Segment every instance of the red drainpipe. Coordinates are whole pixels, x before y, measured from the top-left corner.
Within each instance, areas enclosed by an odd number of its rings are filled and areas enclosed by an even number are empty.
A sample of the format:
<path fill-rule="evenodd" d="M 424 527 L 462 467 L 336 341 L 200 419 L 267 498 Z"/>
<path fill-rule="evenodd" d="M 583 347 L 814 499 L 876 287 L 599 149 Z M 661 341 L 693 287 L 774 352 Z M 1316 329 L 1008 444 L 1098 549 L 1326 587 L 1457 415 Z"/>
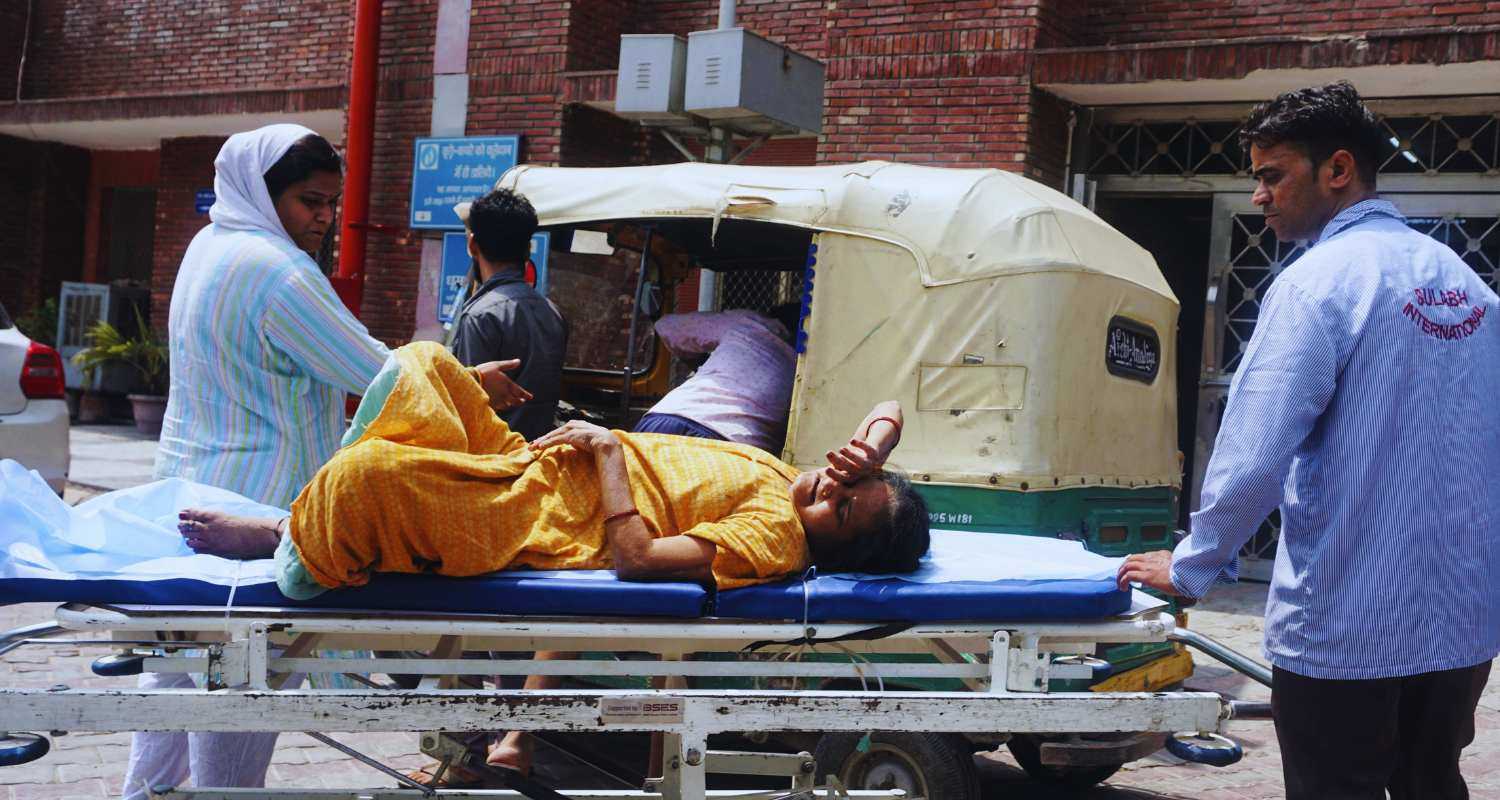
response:
<path fill-rule="evenodd" d="M 366 238 L 369 228 L 369 202 L 382 0 L 356 0 L 353 47 L 349 88 L 348 127 L 346 142 L 347 168 L 345 178 L 338 268 L 331 280 L 337 293 L 356 316 L 360 313 L 365 272 Z"/>

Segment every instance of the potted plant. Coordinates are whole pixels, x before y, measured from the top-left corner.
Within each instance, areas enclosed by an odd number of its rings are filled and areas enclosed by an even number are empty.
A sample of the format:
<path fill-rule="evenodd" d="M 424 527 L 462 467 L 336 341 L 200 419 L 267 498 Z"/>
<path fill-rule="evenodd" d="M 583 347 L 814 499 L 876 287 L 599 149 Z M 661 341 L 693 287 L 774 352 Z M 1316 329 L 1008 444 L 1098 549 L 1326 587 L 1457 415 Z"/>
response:
<path fill-rule="evenodd" d="M 129 394 L 136 428 L 143 433 L 156 435 L 160 433 L 167 401 L 168 353 L 167 345 L 144 320 L 137 309 L 137 331 L 135 336 L 127 337 L 107 321 L 99 320 L 86 333 L 88 346 L 74 355 L 73 362 L 84 372 L 86 384 L 92 385 L 95 371 L 106 364 L 118 362 L 129 365 L 137 372 L 139 392 Z"/>

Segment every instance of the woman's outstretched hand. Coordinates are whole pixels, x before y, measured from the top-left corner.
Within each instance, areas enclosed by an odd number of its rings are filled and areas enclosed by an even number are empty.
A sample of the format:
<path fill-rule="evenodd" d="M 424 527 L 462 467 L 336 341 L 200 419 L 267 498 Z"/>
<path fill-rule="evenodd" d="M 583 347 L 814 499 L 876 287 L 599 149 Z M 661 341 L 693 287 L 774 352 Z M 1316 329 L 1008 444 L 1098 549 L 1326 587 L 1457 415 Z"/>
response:
<path fill-rule="evenodd" d="M 617 436 L 610 430 L 594 424 L 578 420 L 573 420 L 529 443 L 528 446 L 532 452 L 539 452 L 553 446 L 566 444 L 571 445 L 582 451 L 597 455 L 602 450 L 618 447 L 620 442 Z"/>

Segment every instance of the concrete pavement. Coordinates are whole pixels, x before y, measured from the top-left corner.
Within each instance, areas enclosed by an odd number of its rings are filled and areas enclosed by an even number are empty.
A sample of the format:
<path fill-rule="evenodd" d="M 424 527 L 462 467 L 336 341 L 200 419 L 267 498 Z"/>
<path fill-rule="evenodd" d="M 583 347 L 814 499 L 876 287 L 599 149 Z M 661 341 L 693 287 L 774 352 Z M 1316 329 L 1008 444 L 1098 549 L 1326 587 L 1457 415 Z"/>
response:
<path fill-rule="evenodd" d="M 151 481 L 157 443 L 156 438 L 142 434 L 132 425 L 73 425 L 70 434 L 70 446 L 72 458 L 69 481 L 74 491 L 81 494 L 127 488 Z"/>
<path fill-rule="evenodd" d="M 1201 798 L 1229 800 L 1270 800 L 1283 796 L 1278 748 L 1270 722 L 1231 722 L 1226 733 L 1243 744 L 1246 756 L 1238 765 L 1222 769 L 1182 763 L 1164 752 L 1126 766 L 1103 786 L 1082 793 L 1064 793 L 1028 779 L 1003 747 L 997 753 L 978 756 L 987 798 L 1013 800 L 1069 797 L 1110 800 L 1161 798 Z M 40 800 L 44 798 L 98 798 L 119 796 L 130 735 L 81 733 L 54 738 L 52 752 L 37 763 L 0 769 L 0 800 Z M 74 465 L 67 500 L 77 502 L 106 489 L 121 488 L 149 481 L 155 442 L 123 426 L 78 426 L 73 431 Z M 272 788 L 370 787 L 391 785 L 389 780 L 373 770 L 299 733 L 282 736 L 267 781 Z M 43 688 L 60 684 L 96 688 L 132 686 L 133 679 L 95 677 L 88 664 L 109 649 L 82 644 L 47 648 L 25 648 L 0 657 L 0 682 L 7 686 Z M 1222 588 L 1191 612 L 1190 625 L 1236 648 L 1258 656 L 1265 585 L 1246 583 Z M 1478 711 L 1476 741 L 1465 751 L 1464 766 L 1473 799 L 1500 800 L 1500 682 L 1492 681 Z M 397 768 L 415 767 L 426 761 L 417 751 L 415 734 L 344 734 L 336 738 Z M 1187 688 L 1222 692 L 1243 699 L 1268 699 L 1268 690 L 1194 652 L 1198 669 Z M 0 630 L 50 619 L 51 604 L 0 606 Z"/>

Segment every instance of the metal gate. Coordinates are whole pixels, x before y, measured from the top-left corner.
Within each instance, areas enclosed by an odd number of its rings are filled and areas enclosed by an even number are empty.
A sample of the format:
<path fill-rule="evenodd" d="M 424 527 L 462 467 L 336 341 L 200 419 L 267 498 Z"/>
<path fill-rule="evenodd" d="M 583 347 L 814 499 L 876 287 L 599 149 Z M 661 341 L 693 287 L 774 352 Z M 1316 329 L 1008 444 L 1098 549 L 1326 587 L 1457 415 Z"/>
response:
<path fill-rule="evenodd" d="M 1261 301 L 1279 273 L 1305 251 L 1305 243 L 1280 243 L 1265 226 L 1262 213 L 1250 203 L 1249 191 L 1215 194 L 1211 239 L 1211 269 L 1204 329 L 1204 354 L 1200 385 L 1192 496 L 1195 507 L 1200 494 L 1203 477 L 1221 421 L 1230 381 L 1257 322 Z M 1497 269 L 1500 265 L 1500 199 L 1493 193 L 1457 194 L 1412 194 L 1382 194 L 1407 215 L 1410 226 L 1452 247 L 1492 288 L 1499 289 Z M 1279 532 L 1279 517 L 1274 513 L 1241 551 L 1243 577 L 1268 579 Z"/>

